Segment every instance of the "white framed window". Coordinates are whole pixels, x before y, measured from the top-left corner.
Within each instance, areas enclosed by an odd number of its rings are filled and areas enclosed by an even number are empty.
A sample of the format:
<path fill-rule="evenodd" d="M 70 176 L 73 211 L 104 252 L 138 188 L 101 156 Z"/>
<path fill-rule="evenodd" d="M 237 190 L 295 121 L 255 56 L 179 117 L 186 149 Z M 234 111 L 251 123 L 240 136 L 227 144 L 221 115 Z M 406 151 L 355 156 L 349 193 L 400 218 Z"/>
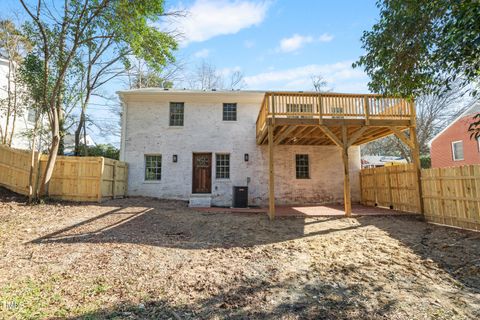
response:
<path fill-rule="evenodd" d="M 286 109 L 287 113 L 290 113 L 294 115 L 288 115 L 288 118 L 313 118 L 312 114 L 313 112 L 313 105 L 311 104 L 297 104 L 287 103 L 286 105 Z M 308 114 L 306 115 L 300 115 L 302 114 Z"/>
<path fill-rule="evenodd" d="M 478 150 L 480 153 L 480 135 L 477 139 Z"/>
<path fill-rule="evenodd" d="M 36 109 L 32 108 L 28 108 L 27 116 L 27 120 L 30 122 L 34 123 L 36 119 Z"/>
<path fill-rule="evenodd" d="M 160 155 L 145 155 L 145 181 L 160 181 L 161 179 L 161 170 L 162 156 Z"/>
<path fill-rule="evenodd" d="M 308 179 L 310 178 L 309 169 L 309 158 L 308 154 L 297 154 L 296 157 L 296 179 Z"/>
<path fill-rule="evenodd" d="M 216 179 L 229 179 L 230 177 L 230 154 L 216 154 Z"/>
<path fill-rule="evenodd" d="M 453 160 L 455 161 L 459 161 L 464 160 L 464 156 L 463 141 L 459 140 L 461 141 L 456 141 L 452 142 L 452 152 Z"/>
<path fill-rule="evenodd" d="M 172 126 L 183 126 L 184 124 L 184 103 L 182 102 L 171 102 L 170 105 L 170 114 L 169 119 L 170 117 L 169 125 Z"/>
<path fill-rule="evenodd" d="M 223 121 L 237 121 L 237 104 L 235 103 L 224 103 L 223 106 Z"/>

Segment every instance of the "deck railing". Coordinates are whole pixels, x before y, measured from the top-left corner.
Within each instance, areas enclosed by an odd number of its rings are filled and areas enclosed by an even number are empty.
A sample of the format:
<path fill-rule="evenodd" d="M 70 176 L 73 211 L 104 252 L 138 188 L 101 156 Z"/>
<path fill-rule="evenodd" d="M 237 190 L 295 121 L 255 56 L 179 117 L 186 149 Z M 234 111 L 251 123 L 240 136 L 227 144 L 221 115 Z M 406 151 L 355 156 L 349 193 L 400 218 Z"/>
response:
<path fill-rule="evenodd" d="M 324 119 L 363 119 L 368 122 L 371 119 L 410 119 L 414 115 L 413 104 L 401 98 L 386 97 L 381 95 L 371 94 L 353 94 L 319 93 L 271 92 L 267 92 L 261 106 L 256 125 L 257 130 L 257 134 L 263 130 L 266 123 L 267 118 L 287 118 L 310 119 L 318 119 L 320 123 Z"/>

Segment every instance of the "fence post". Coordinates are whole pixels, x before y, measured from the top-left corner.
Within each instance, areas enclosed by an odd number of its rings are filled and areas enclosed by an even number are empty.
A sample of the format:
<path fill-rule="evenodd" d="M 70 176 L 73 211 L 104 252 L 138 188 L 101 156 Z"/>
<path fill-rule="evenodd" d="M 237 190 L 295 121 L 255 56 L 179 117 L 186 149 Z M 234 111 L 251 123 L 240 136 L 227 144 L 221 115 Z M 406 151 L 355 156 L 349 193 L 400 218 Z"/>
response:
<path fill-rule="evenodd" d="M 115 199 L 116 194 L 116 188 L 117 170 L 117 162 L 116 160 L 114 161 L 113 172 L 112 190 L 112 199 Z"/>
<path fill-rule="evenodd" d="M 393 209 L 393 194 L 391 182 L 390 172 L 392 167 L 385 167 L 386 171 L 387 187 L 388 187 L 389 197 L 389 205 L 390 209 Z"/>
<path fill-rule="evenodd" d="M 103 177 L 105 162 L 103 157 L 101 157 L 99 161 L 100 170 L 99 171 L 99 178 L 97 196 L 97 201 L 100 203 L 102 200 L 102 189 Z"/>

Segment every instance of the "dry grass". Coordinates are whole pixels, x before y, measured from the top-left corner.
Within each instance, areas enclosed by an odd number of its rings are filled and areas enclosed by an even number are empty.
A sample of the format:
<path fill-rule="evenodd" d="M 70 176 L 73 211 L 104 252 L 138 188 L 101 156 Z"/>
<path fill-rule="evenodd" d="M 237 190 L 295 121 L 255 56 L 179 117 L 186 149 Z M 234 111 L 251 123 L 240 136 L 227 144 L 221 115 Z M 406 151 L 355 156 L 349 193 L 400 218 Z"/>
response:
<path fill-rule="evenodd" d="M 471 319 L 480 317 L 480 234 L 430 225 L 411 217 L 365 217 L 353 219 L 313 218 L 308 219 L 286 218 L 270 222 L 265 216 L 202 213 L 186 208 L 184 203 L 141 198 L 110 201 L 101 205 L 79 205 L 68 203 L 51 203 L 28 207 L 22 200 L 4 192 L 0 199 L 0 318 L 33 319 L 55 318 L 86 319 L 108 318 L 121 319 L 221 319 L 225 318 L 328 319 Z"/>

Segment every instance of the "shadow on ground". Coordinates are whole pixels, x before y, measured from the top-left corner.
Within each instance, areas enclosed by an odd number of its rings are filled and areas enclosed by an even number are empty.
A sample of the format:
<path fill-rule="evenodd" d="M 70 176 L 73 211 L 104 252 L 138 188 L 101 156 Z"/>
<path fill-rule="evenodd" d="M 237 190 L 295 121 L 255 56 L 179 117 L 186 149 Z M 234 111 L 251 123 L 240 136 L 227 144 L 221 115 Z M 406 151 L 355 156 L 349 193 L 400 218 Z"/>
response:
<path fill-rule="evenodd" d="M 249 283 L 242 284 L 233 289 L 207 299 L 193 302 L 187 305 L 174 306 L 167 301 L 161 300 L 153 300 L 140 304 L 135 305 L 130 303 L 118 304 L 112 308 L 102 309 L 71 318 L 76 320 L 85 319 L 281 319 L 384 319 L 390 310 L 395 306 L 398 301 L 389 301 L 379 308 L 375 310 L 365 307 L 364 302 L 368 301 L 368 297 L 362 294 L 363 288 L 360 284 L 348 287 L 329 284 L 318 281 L 297 289 L 302 292 L 302 296 L 290 296 L 289 301 L 276 303 L 272 298 L 276 292 L 288 290 L 293 285 L 288 283 L 277 283 L 273 285 L 260 279 L 251 279 Z"/>
<path fill-rule="evenodd" d="M 355 229 L 359 225 L 348 225 L 340 229 L 321 228 L 315 232 L 305 233 L 306 224 L 320 223 L 339 218 L 328 218 L 316 221 L 312 220 L 306 223 L 305 218 L 279 218 L 271 222 L 265 214 L 248 215 L 239 213 L 235 214 L 200 212 L 187 208 L 185 203 L 176 201 L 162 201 L 145 198 L 137 198 L 129 200 L 129 205 L 116 208 L 44 236 L 33 241 L 33 243 L 127 243 L 187 249 L 204 249 L 215 248 L 248 247 L 263 244 L 275 243 L 334 232 Z M 102 204 L 105 206 L 114 205 L 122 202 L 115 201 Z"/>
<path fill-rule="evenodd" d="M 314 219 L 298 218 L 281 218 L 271 221 L 263 214 L 254 215 L 198 212 L 187 208 L 185 203 L 176 201 L 164 201 L 148 198 L 134 198 L 125 200 L 118 200 L 107 202 L 102 205 L 113 209 L 34 240 L 33 243 L 125 243 L 186 249 L 199 249 L 249 247 L 329 234 L 373 226 L 388 233 L 388 235 L 404 244 L 428 263 L 435 263 L 463 285 L 467 286 L 475 292 L 480 292 L 480 237 L 479 233 L 439 226 L 425 223 L 415 216 L 398 216 L 382 217 L 368 216 L 345 220 L 353 223 L 337 223 L 333 229 L 328 221 L 339 219 L 335 217 Z"/>

